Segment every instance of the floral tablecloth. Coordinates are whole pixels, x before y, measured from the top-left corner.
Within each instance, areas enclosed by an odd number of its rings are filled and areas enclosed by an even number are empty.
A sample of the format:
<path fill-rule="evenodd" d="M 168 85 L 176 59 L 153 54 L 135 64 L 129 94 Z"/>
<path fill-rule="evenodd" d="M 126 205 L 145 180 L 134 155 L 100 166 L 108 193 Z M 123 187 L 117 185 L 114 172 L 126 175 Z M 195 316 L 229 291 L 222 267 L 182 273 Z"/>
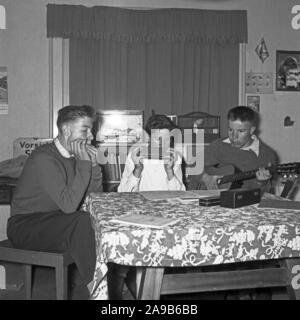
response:
<path fill-rule="evenodd" d="M 300 212 L 295 210 L 286 210 L 259 208 L 257 204 L 236 209 L 228 209 L 217 206 L 211 207 L 202 207 L 194 203 L 184 204 L 174 201 L 148 201 L 140 193 L 92 193 L 86 199 L 83 206 L 84 210 L 90 212 L 95 230 L 97 246 L 97 262 L 93 286 L 93 299 L 107 299 L 107 285 L 105 279 L 107 262 L 136 266 L 162 266 L 166 267 L 185 266 L 198 266 L 255 260 L 274 259 L 286 257 L 300 257 Z M 126 213 L 156 215 L 166 217 L 174 217 L 180 220 L 174 225 L 161 229 L 152 229 L 143 227 L 131 226 L 109 222 L 112 218 Z"/>

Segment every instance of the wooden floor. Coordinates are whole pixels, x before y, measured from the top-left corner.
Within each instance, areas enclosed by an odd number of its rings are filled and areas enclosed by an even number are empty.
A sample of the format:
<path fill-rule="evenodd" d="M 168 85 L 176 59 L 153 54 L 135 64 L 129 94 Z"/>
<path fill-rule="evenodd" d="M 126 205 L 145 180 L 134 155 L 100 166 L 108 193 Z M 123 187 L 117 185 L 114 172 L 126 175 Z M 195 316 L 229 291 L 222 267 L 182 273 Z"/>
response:
<path fill-rule="evenodd" d="M 228 292 L 192 294 L 163 296 L 160 298 L 163 300 L 223 300 L 233 300 L 237 299 L 244 300 L 254 299 L 252 300 L 261 299 L 284 300 L 288 299 L 284 289 L 278 288 L 271 291 L 264 291 L 258 292 L 250 291 Z M 33 277 L 33 300 L 55 300 L 56 297 L 55 292 L 55 284 L 54 269 L 43 267 L 35 267 Z M 7 279 L 11 288 L 15 288 L 20 290 L 0 290 L 0 300 L 23 300 L 25 296 L 24 288 L 22 288 L 23 278 L 22 269 L 17 265 L 0 263 L 0 264 L 5 266 L 7 274 Z M 125 289 L 123 295 L 124 299 L 129 300 L 133 299 L 129 291 Z"/>

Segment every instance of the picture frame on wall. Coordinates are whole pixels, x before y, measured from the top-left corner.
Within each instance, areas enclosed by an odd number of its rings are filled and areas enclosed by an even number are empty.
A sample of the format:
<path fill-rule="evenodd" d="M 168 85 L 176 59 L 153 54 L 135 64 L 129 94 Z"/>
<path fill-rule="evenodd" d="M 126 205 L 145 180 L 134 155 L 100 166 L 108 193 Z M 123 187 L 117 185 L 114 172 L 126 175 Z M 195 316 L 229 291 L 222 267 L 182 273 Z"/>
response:
<path fill-rule="evenodd" d="M 96 142 L 101 144 L 110 143 L 120 143 L 133 144 L 142 140 L 143 128 L 143 110 L 97 110 L 98 124 L 98 129 L 96 129 Z"/>
<path fill-rule="evenodd" d="M 259 112 L 260 108 L 260 96 L 256 95 L 248 95 L 247 98 L 247 106 L 257 112 Z"/>
<path fill-rule="evenodd" d="M 293 51 L 277 50 L 276 53 L 276 91 L 300 91 L 300 51 Z"/>

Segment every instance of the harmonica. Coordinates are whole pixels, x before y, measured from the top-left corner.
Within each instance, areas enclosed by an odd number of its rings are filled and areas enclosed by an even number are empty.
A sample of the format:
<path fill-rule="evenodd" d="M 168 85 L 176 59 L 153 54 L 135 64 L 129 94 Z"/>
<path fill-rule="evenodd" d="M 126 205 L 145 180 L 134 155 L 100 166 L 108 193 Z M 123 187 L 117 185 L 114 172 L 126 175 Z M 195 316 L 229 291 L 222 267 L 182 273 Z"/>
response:
<path fill-rule="evenodd" d="M 156 146 L 147 145 L 140 147 L 140 154 L 143 158 L 148 159 L 156 159 L 161 160 L 165 157 L 170 153 L 170 149 L 167 149 L 160 146 Z"/>

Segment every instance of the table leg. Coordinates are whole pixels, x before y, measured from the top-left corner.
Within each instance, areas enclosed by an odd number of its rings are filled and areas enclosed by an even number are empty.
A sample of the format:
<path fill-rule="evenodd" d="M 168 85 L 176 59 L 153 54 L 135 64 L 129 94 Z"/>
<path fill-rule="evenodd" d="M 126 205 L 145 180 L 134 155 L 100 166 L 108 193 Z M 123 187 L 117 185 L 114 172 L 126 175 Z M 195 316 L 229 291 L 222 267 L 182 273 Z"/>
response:
<path fill-rule="evenodd" d="M 147 268 L 143 268 L 140 284 L 138 294 L 138 299 L 141 300 L 159 300 L 163 278 L 164 272 L 164 268 L 145 267 Z"/>
<path fill-rule="evenodd" d="M 288 258 L 283 260 L 282 260 L 280 264 L 287 269 L 287 273 L 289 280 L 289 285 L 287 288 L 287 292 L 290 299 L 293 299 L 300 300 L 300 258 Z"/>

